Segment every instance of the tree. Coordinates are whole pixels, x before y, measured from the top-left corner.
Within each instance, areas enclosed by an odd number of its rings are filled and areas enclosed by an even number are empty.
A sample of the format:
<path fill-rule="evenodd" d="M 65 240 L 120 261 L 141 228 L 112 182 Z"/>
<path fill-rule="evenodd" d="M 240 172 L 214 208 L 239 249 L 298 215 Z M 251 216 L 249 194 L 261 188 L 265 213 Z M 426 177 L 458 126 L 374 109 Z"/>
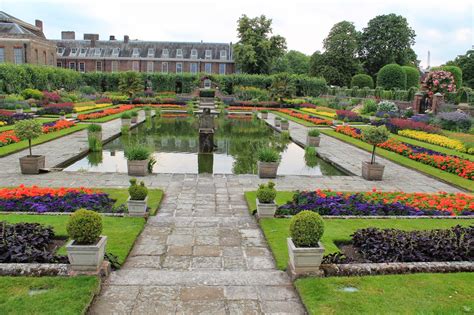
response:
<path fill-rule="evenodd" d="M 285 53 L 286 47 L 286 40 L 282 36 L 276 35 L 272 35 L 272 27 L 271 29 L 272 20 L 266 18 L 264 14 L 259 17 L 251 18 L 243 14 L 239 19 L 237 28 L 239 40 L 234 47 L 234 58 L 238 69 L 245 73 L 256 74 L 269 74 L 272 66 L 277 58 L 281 57 Z"/>
<path fill-rule="evenodd" d="M 126 72 L 120 73 L 119 82 L 119 87 L 118 85 L 119 90 L 121 93 L 129 96 L 129 98 L 133 97 L 134 94 L 141 92 L 144 90 L 144 86 L 143 81 L 139 74 L 139 73 L 133 71 L 130 71 Z"/>
<path fill-rule="evenodd" d="M 29 156 L 33 156 L 32 153 L 32 139 L 38 138 L 43 132 L 43 127 L 41 122 L 37 120 L 31 119 L 27 119 L 23 120 L 20 120 L 15 123 L 14 128 L 15 134 L 18 138 L 23 139 L 27 139 L 28 141 L 29 152 Z"/>
<path fill-rule="evenodd" d="M 406 19 L 402 16 L 393 14 L 378 16 L 369 21 L 368 26 L 364 28 L 360 38 L 359 55 L 365 69 L 370 75 L 375 76 L 379 69 L 387 64 L 394 63 L 402 65 L 417 64 L 416 55 L 412 48 L 415 42 L 415 32 L 409 25 Z"/>
<path fill-rule="evenodd" d="M 310 57 L 298 51 L 291 50 L 283 56 L 277 59 L 274 64 L 272 68 L 272 73 L 277 73 L 286 72 L 292 74 L 308 74 L 309 71 Z"/>
<path fill-rule="evenodd" d="M 461 55 L 457 57 L 452 61 L 447 62 L 446 65 L 457 66 L 462 69 L 462 78 L 463 84 L 469 87 L 474 88 L 474 50 L 468 50 L 465 55 Z"/>
<path fill-rule="evenodd" d="M 273 100 L 277 100 L 282 104 L 285 98 L 292 98 L 295 93 L 295 87 L 293 83 L 288 75 L 284 73 L 273 76 L 273 81 L 270 87 L 270 94 Z"/>

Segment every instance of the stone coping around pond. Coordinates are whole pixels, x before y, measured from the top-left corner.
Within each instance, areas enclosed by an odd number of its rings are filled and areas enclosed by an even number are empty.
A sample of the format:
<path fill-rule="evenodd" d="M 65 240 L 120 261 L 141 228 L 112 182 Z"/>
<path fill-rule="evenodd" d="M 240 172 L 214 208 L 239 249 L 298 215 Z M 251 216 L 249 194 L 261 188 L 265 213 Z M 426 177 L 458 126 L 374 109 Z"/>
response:
<path fill-rule="evenodd" d="M 74 213 L 75 212 L 44 212 L 40 213 L 32 211 L 0 211 L 0 214 L 5 215 L 11 214 L 16 215 L 70 215 Z M 113 217 L 123 217 L 129 214 L 127 213 L 121 213 L 101 212 L 96 212 L 101 215 Z"/>
<path fill-rule="evenodd" d="M 71 266 L 70 264 L 48 263 L 0 263 L 0 276 L 33 276 L 37 277 L 44 276 L 61 276 L 65 277 L 69 276 L 86 275 L 93 275 L 100 276 L 103 280 L 111 274 L 111 263 L 105 260 L 97 271 L 87 272 L 80 272 L 72 270 Z"/>
<path fill-rule="evenodd" d="M 325 215 L 320 215 L 324 219 L 460 219 L 458 220 L 465 219 L 474 219 L 474 215 L 447 216 L 381 216 L 345 216 Z M 291 218 L 294 216 L 288 215 L 284 215 L 280 216 L 275 216 L 275 218 Z"/>

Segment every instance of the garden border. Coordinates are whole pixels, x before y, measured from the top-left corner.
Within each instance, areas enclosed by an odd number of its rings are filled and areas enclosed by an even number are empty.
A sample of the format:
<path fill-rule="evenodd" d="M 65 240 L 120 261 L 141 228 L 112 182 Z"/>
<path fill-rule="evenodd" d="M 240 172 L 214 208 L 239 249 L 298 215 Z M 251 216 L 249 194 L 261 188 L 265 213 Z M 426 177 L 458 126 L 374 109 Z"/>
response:
<path fill-rule="evenodd" d="M 449 219 L 470 220 L 474 219 L 474 215 L 470 215 L 448 216 L 441 216 L 443 215 L 435 216 L 428 216 L 424 215 L 416 216 L 388 216 L 384 215 L 378 216 L 352 216 L 348 215 L 344 216 L 326 215 L 320 215 L 324 219 L 372 219 L 376 220 L 377 219 L 403 219 L 407 220 L 416 219 Z M 274 216 L 275 219 L 284 218 L 290 219 L 294 216 L 288 215 L 283 215 L 281 216 Z"/>

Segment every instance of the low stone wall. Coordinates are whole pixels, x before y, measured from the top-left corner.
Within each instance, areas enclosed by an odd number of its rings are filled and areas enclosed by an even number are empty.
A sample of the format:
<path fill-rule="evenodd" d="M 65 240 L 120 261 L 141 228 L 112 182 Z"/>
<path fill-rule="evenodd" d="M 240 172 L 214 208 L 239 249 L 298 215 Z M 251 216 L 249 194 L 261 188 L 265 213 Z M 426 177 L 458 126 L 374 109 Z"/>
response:
<path fill-rule="evenodd" d="M 69 264 L 53 264 L 31 263 L 0 263 L 0 276 L 69 276 Z"/>

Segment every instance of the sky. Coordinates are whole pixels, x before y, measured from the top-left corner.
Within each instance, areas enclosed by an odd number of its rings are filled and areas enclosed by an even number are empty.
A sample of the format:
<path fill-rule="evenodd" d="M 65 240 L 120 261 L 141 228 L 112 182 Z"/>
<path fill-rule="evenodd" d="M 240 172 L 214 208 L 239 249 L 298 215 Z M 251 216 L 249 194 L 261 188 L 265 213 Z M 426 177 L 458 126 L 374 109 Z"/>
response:
<path fill-rule="evenodd" d="M 45 1 L 23 0 L 0 0 L 0 9 L 20 19 L 33 24 L 35 19 L 43 20 L 45 36 L 50 39 L 59 39 L 63 30 L 76 31 L 76 39 L 81 39 L 84 33 L 98 33 L 101 39 L 108 39 L 110 35 L 115 35 L 117 39 L 123 39 L 123 35 L 129 35 L 131 39 L 171 41 L 237 42 L 237 19 L 244 14 L 253 17 L 263 14 L 273 20 L 273 33 L 285 36 L 289 50 L 297 50 L 309 55 L 318 50 L 322 50 L 322 42 L 334 24 L 343 20 L 353 21 L 357 29 L 361 30 L 367 26 L 368 21 L 378 15 L 393 13 L 405 16 L 416 34 L 414 49 L 423 68 L 427 66 L 427 53 L 431 53 L 431 66 L 436 66 L 453 59 L 458 55 L 463 54 L 474 45 L 474 0 L 399 0 L 395 1 L 379 0 L 329 0 L 325 1 L 311 0 L 239 0 L 231 1 L 201 0 L 197 1 L 169 0 L 138 0 L 134 1 L 112 0 L 53 0 Z"/>

